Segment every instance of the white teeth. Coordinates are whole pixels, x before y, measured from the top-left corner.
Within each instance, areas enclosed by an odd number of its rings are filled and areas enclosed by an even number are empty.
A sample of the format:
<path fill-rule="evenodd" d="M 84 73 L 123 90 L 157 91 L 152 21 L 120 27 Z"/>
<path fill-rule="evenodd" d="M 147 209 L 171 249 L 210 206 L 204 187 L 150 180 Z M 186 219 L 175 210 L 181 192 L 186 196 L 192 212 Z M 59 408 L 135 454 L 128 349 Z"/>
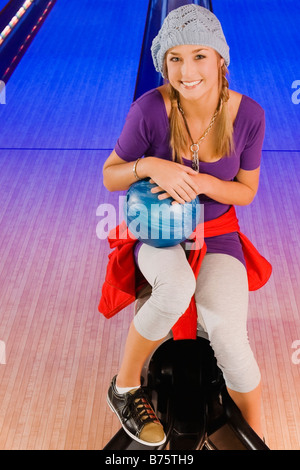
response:
<path fill-rule="evenodd" d="M 200 80 L 192 82 L 182 82 L 185 87 L 192 87 L 200 83 L 202 81 Z"/>

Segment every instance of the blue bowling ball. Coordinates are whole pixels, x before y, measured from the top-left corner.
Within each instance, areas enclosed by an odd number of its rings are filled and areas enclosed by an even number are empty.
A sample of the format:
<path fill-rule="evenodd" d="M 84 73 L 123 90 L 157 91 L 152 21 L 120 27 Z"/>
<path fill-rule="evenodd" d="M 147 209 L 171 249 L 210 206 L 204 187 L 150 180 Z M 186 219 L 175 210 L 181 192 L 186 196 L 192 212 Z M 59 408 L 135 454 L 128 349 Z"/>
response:
<path fill-rule="evenodd" d="M 173 198 L 162 200 L 158 200 L 158 193 L 151 193 L 151 189 L 156 185 L 151 183 L 149 179 L 145 179 L 132 184 L 127 192 L 124 207 L 124 214 L 126 223 L 129 230 L 136 238 L 151 246 L 158 247 L 167 247 L 176 245 L 187 239 L 195 229 L 200 220 L 200 215 L 201 207 L 198 196 L 193 201 L 183 204 L 176 204 L 172 205 Z"/>

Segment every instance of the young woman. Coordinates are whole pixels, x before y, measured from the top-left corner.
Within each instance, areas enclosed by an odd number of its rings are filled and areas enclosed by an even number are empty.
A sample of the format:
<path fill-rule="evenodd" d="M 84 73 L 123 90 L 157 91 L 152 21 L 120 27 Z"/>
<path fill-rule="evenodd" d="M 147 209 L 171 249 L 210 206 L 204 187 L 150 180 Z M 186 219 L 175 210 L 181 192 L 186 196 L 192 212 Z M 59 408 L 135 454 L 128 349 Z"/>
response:
<path fill-rule="evenodd" d="M 138 179 L 151 178 L 156 185 L 153 190 L 160 200 L 170 196 L 180 205 L 198 196 L 204 205 L 204 219 L 213 223 L 226 215 L 234 205 L 244 206 L 251 203 L 258 190 L 261 153 L 265 125 L 263 109 L 252 99 L 229 89 L 226 77 L 229 60 L 229 50 L 219 21 L 208 9 L 194 5 L 185 5 L 169 13 L 152 45 L 152 55 L 156 69 L 167 79 L 166 84 L 145 94 L 132 104 L 123 130 L 114 150 L 105 162 L 103 170 L 104 185 L 110 191 L 126 190 Z M 207 250 L 196 279 L 182 245 L 168 248 L 155 248 L 139 242 L 134 245 L 134 254 L 139 271 L 152 287 L 151 295 L 138 312 L 130 327 L 121 368 L 112 381 L 108 394 L 109 405 L 117 414 L 126 432 L 140 442 L 150 445 L 161 445 L 165 440 L 164 430 L 147 400 L 140 385 L 141 370 L 146 359 L 156 348 L 187 309 L 193 296 L 195 300 L 198 317 L 198 328 L 206 332 L 224 377 L 230 395 L 252 428 L 262 437 L 260 417 L 261 407 L 260 372 L 247 338 L 247 320 L 249 277 L 243 249 L 238 231 L 228 233 L 205 238 Z M 270 277 L 269 271 L 261 285 Z"/>

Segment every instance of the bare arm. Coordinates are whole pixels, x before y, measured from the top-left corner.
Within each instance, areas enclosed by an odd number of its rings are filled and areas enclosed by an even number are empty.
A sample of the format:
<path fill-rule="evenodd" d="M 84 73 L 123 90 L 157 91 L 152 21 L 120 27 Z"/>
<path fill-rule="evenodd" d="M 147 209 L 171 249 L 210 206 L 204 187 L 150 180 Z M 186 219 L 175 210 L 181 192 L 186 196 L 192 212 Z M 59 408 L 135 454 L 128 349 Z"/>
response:
<path fill-rule="evenodd" d="M 133 183 L 137 181 L 136 177 L 134 176 L 133 169 L 134 162 L 126 162 L 122 159 L 116 154 L 115 149 L 113 151 L 105 162 L 103 168 L 103 182 L 105 187 L 110 191 L 118 191 L 127 190 Z"/>
<path fill-rule="evenodd" d="M 199 175 L 193 169 L 183 165 L 155 157 L 147 157 L 138 161 L 136 168 L 136 172 L 139 178 L 142 179 L 149 177 L 161 188 L 177 201 L 182 203 L 190 200 L 196 197 L 198 186 L 198 182 L 194 177 Z M 103 178 L 104 186 L 110 191 L 118 191 L 127 190 L 133 183 L 137 181 L 133 171 L 134 162 L 125 162 L 113 151 L 105 162 L 103 169 Z"/>
<path fill-rule="evenodd" d="M 212 199 L 224 204 L 241 205 L 241 206 L 250 204 L 253 200 L 258 190 L 259 180 L 260 168 L 248 171 L 240 169 L 234 181 L 224 181 L 209 175 L 203 175 L 207 177 L 204 183 L 205 194 Z M 200 182 L 200 189 L 201 187 L 201 180 Z"/>
<path fill-rule="evenodd" d="M 191 178 L 197 181 L 197 194 L 204 194 L 214 200 L 223 204 L 238 205 L 247 205 L 252 202 L 258 190 L 260 169 L 260 168 L 249 171 L 240 169 L 234 181 L 225 181 L 210 175 L 199 173 Z M 168 195 L 170 194 L 165 193 L 158 195 L 159 199 L 164 199 L 170 196 Z M 162 190 L 158 187 L 152 190 L 154 192 L 158 192 Z"/>

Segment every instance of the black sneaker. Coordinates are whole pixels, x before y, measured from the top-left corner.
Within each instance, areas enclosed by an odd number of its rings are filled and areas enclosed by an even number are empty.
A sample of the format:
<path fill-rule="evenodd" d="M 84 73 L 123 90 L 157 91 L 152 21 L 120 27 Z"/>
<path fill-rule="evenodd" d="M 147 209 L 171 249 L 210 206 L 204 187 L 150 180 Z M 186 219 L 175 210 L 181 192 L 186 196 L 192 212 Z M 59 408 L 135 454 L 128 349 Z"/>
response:
<path fill-rule="evenodd" d="M 167 440 L 164 432 L 163 427 L 154 412 L 143 389 L 141 388 L 134 389 L 127 393 L 119 394 L 116 389 L 116 376 L 112 380 L 111 385 L 108 391 L 107 400 L 110 407 L 117 415 L 126 433 L 133 439 L 142 444 L 152 446 L 157 446 L 161 445 Z"/>

